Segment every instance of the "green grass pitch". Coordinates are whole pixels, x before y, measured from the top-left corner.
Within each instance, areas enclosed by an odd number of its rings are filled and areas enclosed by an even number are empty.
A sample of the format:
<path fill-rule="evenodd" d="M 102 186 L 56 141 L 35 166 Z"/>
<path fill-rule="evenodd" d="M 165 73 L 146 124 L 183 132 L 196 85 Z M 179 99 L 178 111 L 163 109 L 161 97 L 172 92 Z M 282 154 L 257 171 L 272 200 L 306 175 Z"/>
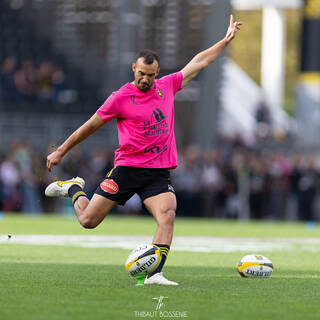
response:
<path fill-rule="evenodd" d="M 75 220 L 57 216 L 29 216 L 5 215 L 4 219 L 0 220 L 0 307 L 0 319 L 5 320 L 104 319 L 204 319 L 231 320 L 252 319 L 307 320 L 320 319 L 319 303 L 320 299 L 320 248 L 313 244 L 312 251 L 298 246 L 293 250 L 278 250 L 262 252 L 194 252 L 171 251 L 163 272 L 168 278 L 181 283 L 176 287 L 153 286 L 135 287 L 135 281 L 126 274 L 124 266 L 129 250 L 113 248 L 84 248 L 75 246 L 35 245 L 15 244 L 10 242 L 7 235 L 30 234 L 99 235 L 152 235 L 156 226 L 150 217 L 122 217 L 110 216 L 95 230 L 83 230 Z M 255 237 L 320 238 L 320 231 L 318 225 L 311 231 L 307 230 L 304 224 L 292 223 L 267 223 L 185 219 L 177 218 L 175 228 L 175 235 L 184 236 Z M 235 270 L 236 262 L 243 256 L 250 253 L 264 254 L 273 261 L 275 269 L 270 279 L 245 279 L 240 277 Z M 161 309 L 156 311 L 157 303 L 155 298 L 164 297 Z"/>

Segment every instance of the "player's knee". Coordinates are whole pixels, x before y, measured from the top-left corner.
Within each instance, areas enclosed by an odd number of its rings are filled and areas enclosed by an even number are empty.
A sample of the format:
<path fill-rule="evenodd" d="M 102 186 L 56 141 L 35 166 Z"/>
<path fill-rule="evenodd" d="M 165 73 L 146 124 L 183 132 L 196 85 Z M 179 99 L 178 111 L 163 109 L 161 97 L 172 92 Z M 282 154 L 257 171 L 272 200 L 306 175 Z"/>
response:
<path fill-rule="evenodd" d="M 165 225 L 168 226 L 172 226 L 174 223 L 174 221 L 176 214 L 174 209 L 170 208 L 170 209 L 163 210 L 160 214 L 159 224 Z"/>
<path fill-rule="evenodd" d="M 79 221 L 83 228 L 87 229 L 91 229 L 95 228 L 98 224 L 92 219 L 87 217 L 83 217 L 85 218 L 80 218 Z"/>

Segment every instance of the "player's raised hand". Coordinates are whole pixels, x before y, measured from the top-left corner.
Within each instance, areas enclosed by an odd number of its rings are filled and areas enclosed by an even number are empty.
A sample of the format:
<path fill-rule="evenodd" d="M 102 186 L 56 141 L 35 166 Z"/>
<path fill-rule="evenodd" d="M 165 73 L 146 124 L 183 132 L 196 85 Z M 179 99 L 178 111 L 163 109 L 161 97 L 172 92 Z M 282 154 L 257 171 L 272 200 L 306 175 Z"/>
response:
<path fill-rule="evenodd" d="M 241 29 L 240 28 L 243 23 L 241 22 L 234 21 L 234 18 L 232 14 L 230 16 L 230 22 L 225 38 L 227 41 L 228 42 L 229 42 L 234 38 L 237 31 Z"/>
<path fill-rule="evenodd" d="M 51 172 L 52 167 L 59 164 L 63 156 L 58 150 L 56 150 L 47 156 L 47 160 L 46 165 L 49 172 Z"/>

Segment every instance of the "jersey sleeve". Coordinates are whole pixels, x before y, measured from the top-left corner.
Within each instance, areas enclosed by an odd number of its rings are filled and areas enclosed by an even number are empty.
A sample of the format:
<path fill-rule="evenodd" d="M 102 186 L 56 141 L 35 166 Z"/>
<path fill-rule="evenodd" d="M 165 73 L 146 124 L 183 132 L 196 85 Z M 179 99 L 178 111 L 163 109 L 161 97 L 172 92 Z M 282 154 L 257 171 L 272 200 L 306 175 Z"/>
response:
<path fill-rule="evenodd" d="M 113 118 L 117 118 L 119 115 L 119 110 L 117 101 L 117 97 L 116 93 L 112 93 L 106 100 L 101 107 L 97 110 L 97 114 L 103 121 L 108 122 L 112 120 Z"/>
<path fill-rule="evenodd" d="M 160 81 L 164 83 L 169 87 L 171 87 L 174 95 L 180 90 L 183 88 L 181 87 L 183 78 L 182 72 L 176 72 L 163 77 L 163 78 L 159 79 L 162 80 Z"/>

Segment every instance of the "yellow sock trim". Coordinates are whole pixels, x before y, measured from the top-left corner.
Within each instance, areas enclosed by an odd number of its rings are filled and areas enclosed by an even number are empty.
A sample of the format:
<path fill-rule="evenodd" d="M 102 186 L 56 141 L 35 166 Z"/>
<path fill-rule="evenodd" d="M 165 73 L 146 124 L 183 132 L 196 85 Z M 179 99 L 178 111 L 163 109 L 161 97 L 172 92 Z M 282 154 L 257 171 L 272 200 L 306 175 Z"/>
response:
<path fill-rule="evenodd" d="M 160 250 L 163 255 L 167 256 L 169 252 L 169 249 L 165 247 L 160 247 Z"/>
<path fill-rule="evenodd" d="M 74 204 L 74 203 L 77 199 L 79 196 L 87 196 L 85 192 L 83 191 L 79 191 L 75 193 L 72 198 L 72 204 Z"/>

